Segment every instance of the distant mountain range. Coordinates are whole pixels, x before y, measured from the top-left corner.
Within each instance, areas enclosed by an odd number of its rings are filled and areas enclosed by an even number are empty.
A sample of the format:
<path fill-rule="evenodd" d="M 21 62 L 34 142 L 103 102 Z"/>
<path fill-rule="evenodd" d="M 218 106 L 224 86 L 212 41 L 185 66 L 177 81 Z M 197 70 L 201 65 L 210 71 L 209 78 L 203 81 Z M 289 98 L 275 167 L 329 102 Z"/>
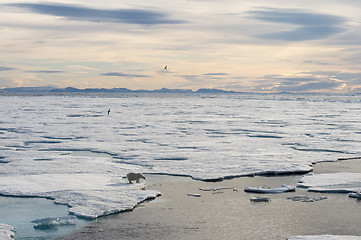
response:
<path fill-rule="evenodd" d="M 76 94 L 99 93 L 150 93 L 173 94 L 265 94 L 267 93 L 244 92 L 230 91 L 219 89 L 214 89 L 202 88 L 196 91 L 189 89 L 173 89 L 163 88 L 155 90 L 132 90 L 125 88 L 113 88 L 109 89 L 103 88 L 92 88 L 80 89 L 72 87 L 61 88 L 57 88 L 50 86 L 43 86 L 41 87 L 24 87 L 6 88 L 0 89 L 0 95 L 14 94 L 26 95 L 36 94 L 41 95 L 50 94 Z M 272 94 L 296 94 L 298 93 L 292 92 L 280 92 Z M 318 94 L 316 93 L 300 93 L 303 94 Z M 361 95 L 361 93 L 354 93 L 354 95 Z"/>
<path fill-rule="evenodd" d="M 92 88 L 80 89 L 72 87 L 62 88 L 57 88 L 45 86 L 46 87 L 26 87 L 6 88 L 0 89 L 0 93 L 30 93 L 55 93 L 53 94 L 60 93 L 200 93 L 211 94 L 240 93 L 242 92 L 229 91 L 218 89 L 207 89 L 203 88 L 195 91 L 188 89 L 171 89 L 165 88 L 154 90 L 132 90 L 125 88 L 113 88 L 109 89 L 103 88 Z"/>

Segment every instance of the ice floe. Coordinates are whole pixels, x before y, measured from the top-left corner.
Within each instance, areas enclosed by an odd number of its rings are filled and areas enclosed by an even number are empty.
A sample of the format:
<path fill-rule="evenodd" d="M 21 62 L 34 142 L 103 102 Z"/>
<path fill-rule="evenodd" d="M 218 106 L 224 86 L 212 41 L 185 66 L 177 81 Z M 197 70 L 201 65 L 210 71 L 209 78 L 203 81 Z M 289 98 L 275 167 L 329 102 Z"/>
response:
<path fill-rule="evenodd" d="M 14 235 L 14 231 L 16 229 L 12 226 L 5 224 L 0 223 L 0 239 L 2 240 L 6 240 L 13 239 Z"/>
<path fill-rule="evenodd" d="M 158 191 L 142 190 L 143 184 L 129 184 L 120 182 L 116 176 L 112 176 L 92 174 L 42 174 L 40 175 L 20 175 L 0 176 L 0 194 L 9 196 L 26 197 L 41 197 L 54 199 L 54 203 L 65 204 L 70 207 L 69 212 L 81 217 L 94 218 L 101 216 L 133 209 L 138 203 L 150 198 L 154 198 L 160 194 Z"/>
<path fill-rule="evenodd" d="M 325 173 L 323 174 L 309 174 L 303 177 L 298 185 L 299 187 L 303 187 L 308 188 L 309 191 L 318 192 L 341 193 L 357 192 L 361 186 L 361 173 Z"/>
<path fill-rule="evenodd" d="M 255 187 L 247 187 L 243 190 L 246 192 L 261 193 L 263 193 L 274 194 L 287 192 L 291 192 L 295 191 L 296 187 L 294 186 L 290 186 L 282 185 L 281 187 L 277 188 L 273 188 Z"/>
<path fill-rule="evenodd" d="M 30 222 L 35 223 L 35 224 L 34 228 L 39 229 L 43 229 L 41 230 L 48 229 L 55 228 L 55 227 L 67 225 L 75 225 L 75 223 L 73 220 L 77 217 L 73 216 L 69 216 L 65 217 L 48 217 L 46 218 L 36 219 Z"/>

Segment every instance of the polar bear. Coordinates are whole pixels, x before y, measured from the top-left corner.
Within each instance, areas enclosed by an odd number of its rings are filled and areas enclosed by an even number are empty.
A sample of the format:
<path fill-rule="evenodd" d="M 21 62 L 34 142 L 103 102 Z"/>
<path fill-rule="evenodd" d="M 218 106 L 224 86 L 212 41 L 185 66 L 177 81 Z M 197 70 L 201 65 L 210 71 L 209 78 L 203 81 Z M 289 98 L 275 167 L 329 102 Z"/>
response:
<path fill-rule="evenodd" d="M 136 180 L 136 183 L 139 183 L 141 178 L 146 179 L 141 173 L 134 173 L 132 172 L 127 174 L 127 178 L 130 184 L 131 182 L 132 184 L 132 181 Z"/>

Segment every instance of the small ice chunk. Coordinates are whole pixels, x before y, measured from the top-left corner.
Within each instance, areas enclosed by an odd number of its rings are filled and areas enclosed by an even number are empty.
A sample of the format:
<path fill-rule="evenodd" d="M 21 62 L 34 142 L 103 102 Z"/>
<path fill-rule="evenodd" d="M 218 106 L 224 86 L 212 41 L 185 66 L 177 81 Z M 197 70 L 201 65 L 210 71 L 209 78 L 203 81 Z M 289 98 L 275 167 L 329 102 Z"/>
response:
<path fill-rule="evenodd" d="M 308 202 L 314 202 L 326 199 L 328 199 L 328 197 L 326 196 L 312 196 L 302 195 L 300 196 L 295 196 L 287 197 L 287 199 L 289 199 L 293 201 Z"/>
<path fill-rule="evenodd" d="M 347 196 L 354 198 L 361 199 L 361 189 L 359 189 L 355 192 L 348 193 L 350 194 Z"/>
<path fill-rule="evenodd" d="M 361 197 L 360 193 L 354 192 L 352 192 L 348 194 L 348 196 L 354 198 L 361 199 Z"/>
<path fill-rule="evenodd" d="M 200 197 L 201 197 L 201 194 L 188 193 L 187 196 Z"/>
<path fill-rule="evenodd" d="M 0 239 L 3 240 L 13 239 L 14 235 L 14 233 L 15 227 L 5 224 L 1 224 L 0 222 Z"/>
<path fill-rule="evenodd" d="M 215 191 L 228 189 L 236 189 L 233 187 L 227 187 L 221 186 L 217 186 L 215 187 L 211 187 L 199 188 L 199 190 L 204 191 Z M 232 190 L 234 191 L 236 190 Z"/>
<path fill-rule="evenodd" d="M 265 193 L 274 194 L 288 192 L 295 191 L 296 186 L 290 186 L 282 185 L 281 187 L 277 188 L 272 188 L 254 187 L 247 187 L 243 190 L 246 192 L 261 193 Z"/>
<path fill-rule="evenodd" d="M 39 229 L 50 229 L 58 226 L 69 225 L 75 225 L 73 219 L 77 218 L 74 216 L 68 216 L 66 217 L 49 217 L 40 219 L 36 219 L 32 221 L 32 222 L 36 224 L 34 227 L 34 228 Z"/>
<path fill-rule="evenodd" d="M 253 197 L 249 200 L 252 202 L 267 202 L 271 201 L 271 198 L 266 196 L 261 196 L 263 197 L 259 196 L 254 196 L 256 197 Z"/>

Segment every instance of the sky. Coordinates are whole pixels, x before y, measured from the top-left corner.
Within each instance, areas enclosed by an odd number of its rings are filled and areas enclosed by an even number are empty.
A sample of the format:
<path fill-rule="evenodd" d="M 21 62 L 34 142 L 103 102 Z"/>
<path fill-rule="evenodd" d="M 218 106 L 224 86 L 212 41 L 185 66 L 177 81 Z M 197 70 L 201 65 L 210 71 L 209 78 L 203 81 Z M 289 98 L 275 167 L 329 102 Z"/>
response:
<path fill-rule="evenodd" d="M 0 88 L 17 87 L 36 87 L 40 86 L 88 88 L 121 88 L 153 90 L 163 88 L 197 90 L 201 88 L 211 88 L 247 92 L 313 92 L 356 93 L 361 91 L 361 0 L 355 0 L 212 0 L 155 0 L 151 1 L 137 0 L 127 1 L 123 0 L 0 0 Z"/>

